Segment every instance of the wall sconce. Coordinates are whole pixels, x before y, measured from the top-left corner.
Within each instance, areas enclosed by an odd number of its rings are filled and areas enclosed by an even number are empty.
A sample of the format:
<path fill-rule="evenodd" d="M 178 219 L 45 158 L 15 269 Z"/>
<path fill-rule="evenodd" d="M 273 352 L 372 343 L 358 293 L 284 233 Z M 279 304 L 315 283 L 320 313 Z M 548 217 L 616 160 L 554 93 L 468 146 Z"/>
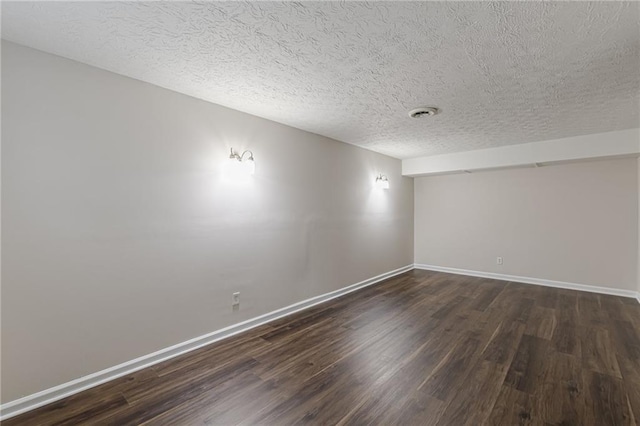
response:
<path fill-rule="evenodd" d="M 375 184 L 377 188 L 385 189 L 389 189 L 389 182 L 387 176 L 381 174 L 376 177 Z"/>
<path fill-rule="evenodd" d="M 235 178 L 240 178 L 245 177 L 250 175 L 254 175 L 255 171 L 255 163 L 253 154 L 250 150 L 245 150 L 241 155 L 236 152 L 231 147 L 230 154 L 228 163 L 227 174 L 228 174 Z M 245 158 L 246 154 L 249 156 Z"/>

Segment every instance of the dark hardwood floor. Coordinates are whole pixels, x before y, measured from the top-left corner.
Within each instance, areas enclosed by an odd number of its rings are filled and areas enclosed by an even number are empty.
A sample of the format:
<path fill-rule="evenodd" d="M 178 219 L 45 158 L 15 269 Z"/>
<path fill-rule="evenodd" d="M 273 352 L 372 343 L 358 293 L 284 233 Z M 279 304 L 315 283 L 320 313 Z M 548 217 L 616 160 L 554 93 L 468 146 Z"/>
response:
<path fill-rule="evenodd" d="M 2 425 L 114 424 L 197 425 L 203 424 L 282 425 L 298 424 L 343 425 L 633 425 L 640 421 L 640 304 L 632 299 L 440 273 L 414 270 L 389 280 L 92 389 L 9 420 Z"/>

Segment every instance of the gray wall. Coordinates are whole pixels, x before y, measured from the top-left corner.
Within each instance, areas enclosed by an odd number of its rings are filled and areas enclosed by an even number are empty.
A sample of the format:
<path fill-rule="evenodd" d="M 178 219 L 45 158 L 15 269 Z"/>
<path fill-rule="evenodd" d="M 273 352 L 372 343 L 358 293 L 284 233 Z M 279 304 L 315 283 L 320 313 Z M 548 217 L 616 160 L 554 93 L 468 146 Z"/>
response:
<path fill-rule="evenodd" d="M 561 281 L 630 290 L 637 289 L 638 236 L 638 161 L 633 158 L 540 167 L 427 177 L 415 179 L 415 263 Z M 497 255 L 505 258 L 502 266 L 496 264 Z"/>
<path fill-rule="evenodd" d="M 413 263 L 413 180 L 401 177 L 401 161 L 61 58 L 3 41 L 2 48 L 2 401 L 6 402 L 317 295 L 322 294 Z M 220 173 L 230 148 L 254 150 L 257 173 L 247 185 L 225 182 Z M 390 177 L 390 190 L 373 189 L 374 177 L 379 171 Z M 234 291 L 241 291 L 241 311 L 232 313 L 230 299 Z"/>

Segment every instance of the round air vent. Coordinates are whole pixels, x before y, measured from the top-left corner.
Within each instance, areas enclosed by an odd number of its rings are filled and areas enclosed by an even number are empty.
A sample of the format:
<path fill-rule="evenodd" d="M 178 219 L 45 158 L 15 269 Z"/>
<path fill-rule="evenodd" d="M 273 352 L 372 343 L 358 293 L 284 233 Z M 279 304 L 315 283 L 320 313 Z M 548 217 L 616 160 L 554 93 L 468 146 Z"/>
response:
<path fill-rule="evenodd" d="M 409 112 L 409 116 L 413 118 L 417 118 L 427 116 L 433 116 L 439 113 L 439 109 L 435 107 L 420 107 L 415 109 L 414 109 Z"/>

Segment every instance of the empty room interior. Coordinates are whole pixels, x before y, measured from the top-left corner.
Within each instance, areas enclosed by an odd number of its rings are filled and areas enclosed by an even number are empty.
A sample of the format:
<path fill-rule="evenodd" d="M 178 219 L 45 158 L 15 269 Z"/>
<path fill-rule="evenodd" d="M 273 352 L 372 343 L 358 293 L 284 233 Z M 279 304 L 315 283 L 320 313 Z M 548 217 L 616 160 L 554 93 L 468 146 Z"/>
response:
<path fill-rule="evenodd" d="M 85 1 L 1 1 L 1 261 L 0 418 L 2 425 L 523 425 L 640 425 L 640 2 L 596 1 L 455 2 Z"/>

